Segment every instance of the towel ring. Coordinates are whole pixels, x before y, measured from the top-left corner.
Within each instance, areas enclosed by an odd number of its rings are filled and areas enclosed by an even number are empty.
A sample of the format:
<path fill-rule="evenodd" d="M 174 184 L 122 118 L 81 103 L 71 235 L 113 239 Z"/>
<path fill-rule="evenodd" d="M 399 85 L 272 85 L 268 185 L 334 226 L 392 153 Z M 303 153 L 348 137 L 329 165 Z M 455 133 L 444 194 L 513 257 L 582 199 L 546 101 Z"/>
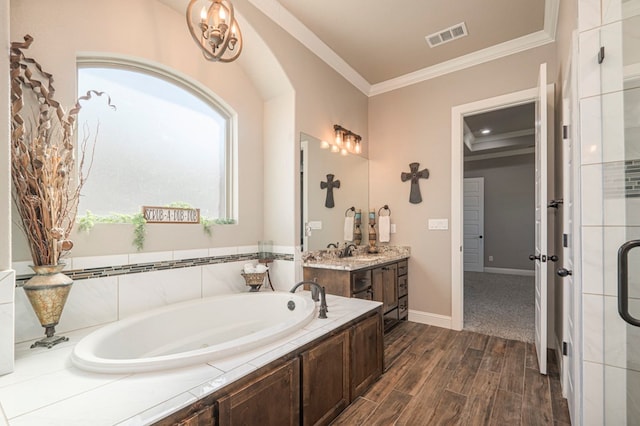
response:
<path fill-rule="evenodd" d="M 353 212 L 353 216 L 355 217 L 355 207 L 351 206 L 353 207 L 348 208 L 345 212 L 345 217 L 349 217 L 349 213 L 350 211 Z"/>
<path fill-rule="evenodd" d="M 390 216 L 391 215 L 391 211 L 387 204 L 383 206 L 383 207 L 379 209 L 378 214 L 378 216 L 382 216 L 381 214 L 382 210 L 384 210 L 388 211 L 388 215 L 386 216 Z"/>

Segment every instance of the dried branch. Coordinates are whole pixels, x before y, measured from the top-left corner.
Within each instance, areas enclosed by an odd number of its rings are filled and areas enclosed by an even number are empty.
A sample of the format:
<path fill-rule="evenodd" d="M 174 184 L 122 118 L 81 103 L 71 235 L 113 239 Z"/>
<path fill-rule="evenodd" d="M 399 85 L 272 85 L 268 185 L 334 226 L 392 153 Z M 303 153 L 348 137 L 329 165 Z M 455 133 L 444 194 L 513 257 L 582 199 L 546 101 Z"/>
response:
<path fill-rule="evenodd" d="M 80 168 L 77 172 L 73 139 L 73 131 L 76 118 L 82 107 L 81 102 L 102 96 L 104 92 L 90 91 L 78 99 L 74 107 L 67 114 L 54 97 L 53 76 L 42 69 L 38 62 L 25 56 L 23 51 L 31 45 L 33 38 L 27 34 L 22 42 L 11 43 L 10 53 L 11 105 L 11 144 L 12 164 L 11 173 L 14 186 L 13 199 L 20 214 L 23 230 L 27 238 L 34 265 L 56 265 L 63 252 L 70 250 L 73 245 L 68 237 L 74 225 L 80 193 L 88 175 L 93 159 L 95 142 L 92 151 L 87 154 L 87 137 L 80 147 Z M 88 170 L 84 171 L 86 154 L 90 158 Z M 107 94 L 108 106 L 115 109 Z"/>

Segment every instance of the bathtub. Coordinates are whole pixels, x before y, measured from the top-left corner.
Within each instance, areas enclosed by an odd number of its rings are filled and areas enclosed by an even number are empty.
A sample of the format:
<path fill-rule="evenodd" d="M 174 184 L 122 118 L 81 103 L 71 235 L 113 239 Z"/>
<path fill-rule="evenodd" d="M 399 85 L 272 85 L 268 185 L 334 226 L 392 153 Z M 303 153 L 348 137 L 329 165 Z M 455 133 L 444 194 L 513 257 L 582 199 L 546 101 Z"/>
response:
<path fill-rule="evenodd" d="M 170 305 L 111 323 L 85 336 L 74 347 L 71 358 L 73 364 L 83 370 L 102 373 L 137 373 L 183 367 L 195 364 L 214 361 L 248 351 L 286 336 L 303 327 L 315 317 L 315 304 L 309 295 L 303 296 L 286 292 L 262 292 L 218 296 Z"/>

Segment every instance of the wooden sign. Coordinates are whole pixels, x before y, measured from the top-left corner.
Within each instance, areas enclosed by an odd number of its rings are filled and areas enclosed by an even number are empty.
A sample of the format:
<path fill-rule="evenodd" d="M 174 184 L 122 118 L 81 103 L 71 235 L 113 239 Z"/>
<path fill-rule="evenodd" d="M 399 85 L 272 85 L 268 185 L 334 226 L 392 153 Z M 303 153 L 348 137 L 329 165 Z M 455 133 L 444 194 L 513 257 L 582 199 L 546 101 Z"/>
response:
<path fill-rule="evenodd" d="M 142 208 L 143 216 L 147 223 L 188 223 L 192 224 L 200 222 L 200 210 L 196 208 L 159 207 L 153 206 L 143 206 Z"/>

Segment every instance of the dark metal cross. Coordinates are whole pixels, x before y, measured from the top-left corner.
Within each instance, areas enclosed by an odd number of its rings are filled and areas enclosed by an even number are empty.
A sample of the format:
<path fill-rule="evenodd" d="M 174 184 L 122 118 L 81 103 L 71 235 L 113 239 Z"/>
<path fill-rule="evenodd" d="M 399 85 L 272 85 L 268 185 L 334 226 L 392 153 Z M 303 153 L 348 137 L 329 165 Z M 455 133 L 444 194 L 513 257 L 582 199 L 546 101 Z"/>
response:
<path fill-rule="evenodd" d="M 429 173 L 428 169 L 424 169 L 418 172 L 419 163 L 410 163 L 410 173 L 402 172 L 401 177 L 402 182 L 406 182 L 407 180 L 411 180 L 411 184 L 410 197 L 409 201 L 414 204 L 422 202 L 422 199 L 419 184 L 419 178 L 427 179 L 429 177 Z"/>
<path fill-rule="evenodd" d="M 335 204 L 334 205 L 333 188 L 340 188 L 340 180 L 334 180 L 334 174 L 327 174 L 327 182 L 320 182 L 320 189 L 327 189 L 327 191 L 325 203 L 325 207 L 329 208 L 333 208 Z"/>

